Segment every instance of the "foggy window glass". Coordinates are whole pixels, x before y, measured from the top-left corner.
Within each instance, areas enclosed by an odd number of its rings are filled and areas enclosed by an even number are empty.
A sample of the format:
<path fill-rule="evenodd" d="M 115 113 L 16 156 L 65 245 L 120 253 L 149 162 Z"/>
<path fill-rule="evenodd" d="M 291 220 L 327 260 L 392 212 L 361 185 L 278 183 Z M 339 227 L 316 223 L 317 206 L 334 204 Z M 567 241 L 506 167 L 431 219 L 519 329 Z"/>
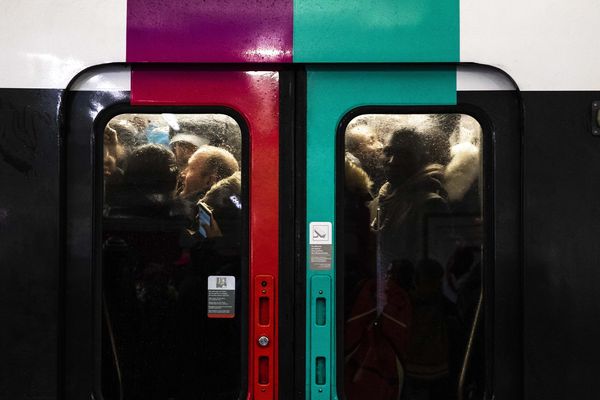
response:
<path fill-rule="evenodd" d="M 103 132 L 102 305 L 101 379 L 103 397 L 107 399 L 238 399 L 241 387 L 241 311 L 241 300 L 247 295 L 241 292 L 243 203 L 242 186 L 242 140 L 240 127 L 233 118 L 220 114 L 123 114 L 110 120 Z"/>
<path fill-rule="evenodd" d="M 482 210 L 482 134 L 480 125 L 474 118 L 462 114 L 416 115 L 369 114 L 355 117 L 345 129 L 343 213 L 343 252 L 342 256 L 344 309 L 344 395 L 349 400 L 371 399 L 386 400 L 455 399 L 468 343 L 475 321 L 479 322 L 472 336 L 473 344 L 462 388 L 466 398 L 482 398 L 484 387 L 483 331 L 481 322 L 483 229 Z"/>

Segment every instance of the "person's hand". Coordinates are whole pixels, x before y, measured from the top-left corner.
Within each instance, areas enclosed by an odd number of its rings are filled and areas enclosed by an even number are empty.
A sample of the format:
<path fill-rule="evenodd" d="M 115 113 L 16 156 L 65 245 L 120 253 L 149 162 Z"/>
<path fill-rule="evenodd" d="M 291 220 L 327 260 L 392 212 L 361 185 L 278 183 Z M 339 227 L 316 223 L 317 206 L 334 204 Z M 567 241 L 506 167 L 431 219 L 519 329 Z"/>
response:
<path fill-rule="evenodd" d="M 119 144 L 117 132 L 109 126 L 107 126 L 104 131 L 104 149 L 112 156 L 116 158 L 117 156 L 118 148 Z"/>
<path fill-rule="evenodd" d="M 118 136 L 117 131 L 109 126 L 107 126 L 104 131 L 104 136 L 103 140 L 105 153 L 113 157 L 117 161 L 121 159 L 125 156 L 126 151 L 124 147 L 120 142 Z"/>
<path fill-rule="evenodd" d="M 205 229 L 207 236 L 205 237 L 210 238 L 221 237 L 222 233 L 218 225 L 217 221 L 213 218 L 211 218 L 211 220 L 210 224 L 201 224 L 201 226 Z"/>

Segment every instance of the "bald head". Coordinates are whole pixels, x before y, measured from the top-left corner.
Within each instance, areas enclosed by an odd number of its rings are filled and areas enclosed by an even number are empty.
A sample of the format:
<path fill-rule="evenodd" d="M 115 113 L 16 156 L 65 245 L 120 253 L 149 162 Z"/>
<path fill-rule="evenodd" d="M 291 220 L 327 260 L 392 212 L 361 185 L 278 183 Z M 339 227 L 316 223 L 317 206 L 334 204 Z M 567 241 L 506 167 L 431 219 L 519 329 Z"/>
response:
<path fill-rule="evenodd" d="M 181 195 L 185 197 L 194 196 L 202 196 L 217 182 L 228 177 L 239 170 L 239 166 L 233 155 L 226 150 L 217 147 L 205 145 L 201 147 L 189 158 L 187 166 L 183 174 L 184 178 L 183 188 Z"/>
<path fill-rule="evenodd" d="M 359 160 L 362 167 L 372 179 L 376 177 L 380 165 L 383 145 L 377 137 L 373 129 L 367 125 L 357 125 L 347 129 L 345 136 L 345 143 L 346 151 L 351 153 Z"/>
<path fill-rule="evenodd" d="M 345 139 L 346 150 L 352 153 L 352 154 L 361 153 L 365 151 L 378 151 L 382 149 L 382 144 L 379 140 L 374 129 L 367 125 L 356 125 L 346 130 Z"/>

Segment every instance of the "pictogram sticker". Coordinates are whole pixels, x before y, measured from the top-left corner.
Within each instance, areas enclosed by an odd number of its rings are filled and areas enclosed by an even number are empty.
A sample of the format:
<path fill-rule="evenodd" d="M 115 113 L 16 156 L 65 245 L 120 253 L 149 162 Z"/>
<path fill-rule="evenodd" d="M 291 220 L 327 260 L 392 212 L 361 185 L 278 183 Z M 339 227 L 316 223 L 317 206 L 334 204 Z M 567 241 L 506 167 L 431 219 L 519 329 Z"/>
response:
<path fill-rule="evenodd" d="M 331 222 L 311 222 L 309 226 L 309 235 L 310 259 L 309 261 L 311 270 L 329 270 L 332 266 L 332 226 Z"/>
<path fill-rule="evenodd" d="M 208 276 L 208 299 L 207 303 L 208 307 L 207 314 L 208 318 L 235 318 L 235 276 Z"/>

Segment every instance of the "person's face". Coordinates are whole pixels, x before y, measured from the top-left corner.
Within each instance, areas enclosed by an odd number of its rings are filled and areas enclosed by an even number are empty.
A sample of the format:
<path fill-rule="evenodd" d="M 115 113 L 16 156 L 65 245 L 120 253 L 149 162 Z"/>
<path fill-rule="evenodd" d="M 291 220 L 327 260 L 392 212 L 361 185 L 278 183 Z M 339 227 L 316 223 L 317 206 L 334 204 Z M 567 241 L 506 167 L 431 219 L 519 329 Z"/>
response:
<path fill-rule="evenodd" d="M 375 168 L 381 159 L 381 154 L 383 146 L 374 133 L 369 128 L 364 128 L 360 129 L 356 129 L 352 134 L 356 137 L 360 149 L 353 154 L 360 159 L 362 163 L 366 164 L 365 167 L 370 168 Z"/>
<path fill-rule="evenodd" d="M 175 156 L 177 165 L 181 170 L 184 169 L 187 164 L 189 159 L 193 153 L 197 150 L 196 146 L 190 143 L 180 141 L 174 143 L 172 147 L 173 152 Z"/>
<path fill-rule="evenodd" d="M 415 151 L 406 146 L 397 143 L 393 146 L 389 145 L 385 146 L 383 151 L 384 171 L 386 178 L 392 185 L 400 185 L 417 172 L 419 168 L 420 160 Z"/>
<path fill-rule="evenodd" d="M 204 194 L 209 190 L 213 182 L 213 178 L 211 174 L 206 172 L 206 155 L 200 154 L 195 157 L 189 159 L 187 167 L 182 174 L 183 178 L 183 188 L 181 194 L 184 197 L 196 194 Z"/>
<path fill-rule="evenodd" d="M 359 133 L 361 137 L 362 146 L 365 151 L 372 153 L 377 153 L 381 152 L 383 146 L 382 144 L 371 130 L 364 130 Z"/>

